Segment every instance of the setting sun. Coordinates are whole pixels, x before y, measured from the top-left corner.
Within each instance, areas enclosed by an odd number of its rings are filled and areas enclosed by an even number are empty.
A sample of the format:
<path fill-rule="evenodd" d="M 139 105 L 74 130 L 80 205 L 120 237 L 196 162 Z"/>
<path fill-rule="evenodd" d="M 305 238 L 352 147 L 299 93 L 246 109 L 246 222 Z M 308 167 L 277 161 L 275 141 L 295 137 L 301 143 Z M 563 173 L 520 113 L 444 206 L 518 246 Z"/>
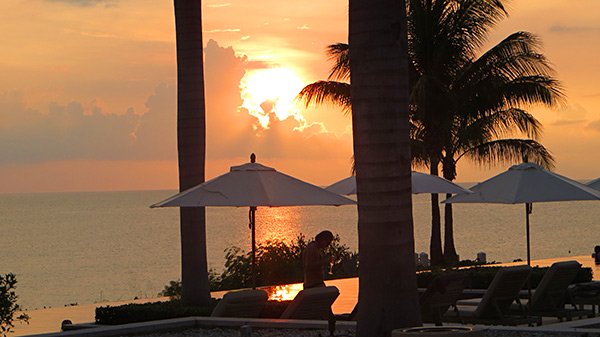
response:
<path fill-rule="evenodd" d="M 268 69 L 249 70 L 242 79 L 240 85 L 243 100 L 242 107 L 248 110 L 249 113 L 257 118 L 261 126 L 266 129 L 269 127 L 269 117 L 272 112 L 280 121 L 292 116 L 297 119 L 302 118 L 294 102 L 295 97 L 304 85 L 298 75 L 292 70 L 288 68 L 272 68 Z"/>

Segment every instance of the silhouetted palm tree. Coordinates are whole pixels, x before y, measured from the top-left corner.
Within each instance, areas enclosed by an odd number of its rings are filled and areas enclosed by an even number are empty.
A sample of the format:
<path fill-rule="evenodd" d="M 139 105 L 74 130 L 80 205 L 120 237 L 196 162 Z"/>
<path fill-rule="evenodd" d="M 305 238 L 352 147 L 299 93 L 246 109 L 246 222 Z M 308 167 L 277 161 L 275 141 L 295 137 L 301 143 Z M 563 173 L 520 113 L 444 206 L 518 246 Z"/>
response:
<path fill-rule="evenodd" d="M 555 106 L 562 96 L 560 86 L 551 74 L 552 70 L 540 52 L 538 40 L 531 34 L 524 32 L 514 33 L 477 59 L 476 53 L 484 41 L 490 28 L 507 14 L 500 0 L 437 0 L 409 0 L 409 53 L 411 60 L 410 78 L 411 88 L 411 135 L 413 164 L 429 166 L 431 174 L 439 175 L 438 167 L 441 163 L 445 178 L 452 180 L 456 177 L 456 160 L 465 157 L 490 165 L 518 160 L 524 155 L 545 166 L 551 166 L 552 158 L 546 149 L 537 141 L 540 131 L 540 123 L 522 108 L 535 103 Z M 297 96 L 307 105 L 329 102 L 342 106 L 345 111 L 349 110 L 350 84 L 337 81 L 348 79 L 347 55 L 348 45 L 339 43 L 329 47 L 328 52 L 335 64 L 327 81 L 321 81 L 308 85 Z M 432 234 L 430 248 L 432 264 L 442 264 L 439 206 L 437 196 L 432 194 Z M 453 238 L 451 205 L 446 205 L 445 252 L 450 262 L 456 259 Z M 504 139 L 516 132 L 533 139 Z"/>
<path fill-rule="evenodd" d="M 176 28 L 177 60 L 177 91 L 178 95 L 177 112 L 177 130 L 179 174 L 179 187 L 181 192 L 205 181 L 205 111 L 202 32 L 201 17 L 201 1 L 179 0 L 174 0 Z M 182 267 L 182 299 L 186 304 L 199 305 L 208 305 L 210 300 L 206 251 L 205 207 L 180 208 L 180 224 Z"/>
<path fill-rule="evenodd" d="M 350 0 L 349 4 L 349 56 L 352 80 L 352 118 L 358 205 L 359 271 L 359 297 L 357 337 L 378 337 L 389 336 L 392 328 L 421 325 L 416 288 L 413 224 L 412 219 L 410 148 L 408 114 L 409 108 L 408 65 L 405 1 L 389 0 Z"/>

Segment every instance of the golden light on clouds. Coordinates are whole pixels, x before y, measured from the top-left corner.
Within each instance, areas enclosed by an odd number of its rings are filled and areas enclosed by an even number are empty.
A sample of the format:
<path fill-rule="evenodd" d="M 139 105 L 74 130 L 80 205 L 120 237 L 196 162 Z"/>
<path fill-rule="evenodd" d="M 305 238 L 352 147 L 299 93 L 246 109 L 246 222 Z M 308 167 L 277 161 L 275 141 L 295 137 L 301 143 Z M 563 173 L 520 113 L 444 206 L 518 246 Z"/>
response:
<path fill-rule="evenodd" d="M 257 118 L 261 127 L 265 129 L 269 129 L 270 119 L 272 115 L 280 120 L 284 120 L 289 117 L 293 117 L 299 121 L 305 120 L 296 106 L 294 100 L 298 92 L 303 88 L 304 84 L 296 72 L 288 68 L 270 68 L 263 69 L 249 70 L 242 79 L 240 83 L 241 94 L 243 101 L 241 107 L 246 109 L 249 114 Z"/>

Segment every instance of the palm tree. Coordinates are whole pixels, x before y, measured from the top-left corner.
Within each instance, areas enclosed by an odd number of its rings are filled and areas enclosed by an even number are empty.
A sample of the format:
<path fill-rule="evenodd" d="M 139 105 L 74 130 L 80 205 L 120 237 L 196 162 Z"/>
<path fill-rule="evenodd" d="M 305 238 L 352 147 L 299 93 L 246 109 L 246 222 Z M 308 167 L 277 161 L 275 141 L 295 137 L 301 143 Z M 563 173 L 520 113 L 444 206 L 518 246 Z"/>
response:
<path fill-rule="evenodd" d="M 180 192 L 205 181 L 205 111 L 202 32 L 201 17 L 201 1 L 174 0 L 174 6 L 176 26 L 178 100 L 177 110 L 177 128 L 179 175 L 179 186 Z M 193 305 L 208 305 L 210 300 L 206 251 L 205 208 L 180 208 L 181 253 L 182 257 L 182 302 Z"/>
<path fill-rule="evenodd" d="M 358 205 L 359 263 L 359 304 L 357 332 L 358 337 L 374 336 L 379 337 L 388 336 L 393 328 L 420 325 L 415 271 L 410 172 L 410 148 L 408 114 L 409 110 L 408 65 L 406 30 L 406 14 L 404 1 L 390 0 L 349 0 L 349 60 L 351 75 L 352 118 Z"/>
<path fill-rule="evenodd" d="M 476 52 L 485 40 L 488 29 L 507 14 L 500 0 L 474 0 L 409 0 L 409 53 L 411 60 L 411 134 L 413 165 L 428 166 L 431 174 L 437 175 L 440 163 L 445 178 L 452 180 L 456 178 L 456 160 L 466 156 L 480 163 L 495 164 L 512 161 L 524 155 L 543 165 L 551 164 L 552 158 L 544 147 L 535 140 L 540 134 L 540 123 L 521 107 L 540 102 L 551 107 L 561 99 L 560 85 L 551 75 L 551 70 L 545 58 L 538 51 L 539 43 L 533 35 L 523 32 L 513 34 L 477 59 Z M 347 44 L 330 45 L 328 53 L 335 62 L 328 81 L 320 81 L 306 86 L 297 97 L 307 104 L 329 102 L 340 104 L 347 112 L 349 99 L 349 84 L 335 82 L 348 78 L 346 62 Z M 432 196 L 432 233 L 430 249 L 432 264 L 442 264 L 439 206 L 436 194 Z M 444 254 L 450 262 L 456 259 L 453 236 L 451 205 L 446 205 Z M 502 139 L 518 130 L 532 139 Z"/>
<path fill-rule="evenodd" d="M 521 108 L 536 102 L 551 107 L 560 103 L 563 98 L 560 85 L 551 75 L 552 71 L 545 58 L 539 51 L 540 47 L 538 39 L 527 32 L 517 32 L 509 36 L 476 60 L 467 62 L 461 69 L 451 86 L 450 92 L 452 107 L 455 111 L 451 129 L 446 131 L 442 160 L 443 177 L 449 180 L 456 179 L 456 162 L 465 157 L 481 165 L 501 164 L 520 161 L 525 157 L 547 168 L 552 168 L 555 162 L 549 152 L 535 139 L 539 139 L 541 132 L 541 125 L 536 118 Z M 445 234 L 444 257 L 448 263 L 457 260 L 453 239 L 453 221 L 451 204 L 446 204 L 445 209 Z M 531 139 L 518 139 L 510 138 L 517 131 Z"/>

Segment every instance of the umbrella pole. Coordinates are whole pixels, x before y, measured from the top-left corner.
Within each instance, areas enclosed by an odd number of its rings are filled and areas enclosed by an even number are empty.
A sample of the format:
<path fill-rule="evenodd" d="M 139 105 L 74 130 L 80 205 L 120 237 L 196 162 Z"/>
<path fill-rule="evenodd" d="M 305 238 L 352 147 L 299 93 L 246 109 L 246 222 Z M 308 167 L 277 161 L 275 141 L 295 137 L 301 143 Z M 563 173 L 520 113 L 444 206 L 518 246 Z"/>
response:
<path fill-rule="evenodd" d="M 255 235 L 255 215 L 256 207 L 250 207 L 250 211 L 249 215 L 250 219 L 250 225 L 252 233 L 251 234 L 251 243 L 252 247 L 251 248 L 252 268 L 251 273 L 252 271 L 252 289 L 256 289 L 256 279 L 257 273 L 256 262 Z"/>
<path fill-rule="evenodd" d="M 527 203 L 525 204 L 526 216 L 526 228 L 527 248 L 527 263 L 530 267 L 531 266 L 530 253 L 530 224 L 529 215 L 531 214 L 532 210 L 532 205 L 531 203 Z"/>

